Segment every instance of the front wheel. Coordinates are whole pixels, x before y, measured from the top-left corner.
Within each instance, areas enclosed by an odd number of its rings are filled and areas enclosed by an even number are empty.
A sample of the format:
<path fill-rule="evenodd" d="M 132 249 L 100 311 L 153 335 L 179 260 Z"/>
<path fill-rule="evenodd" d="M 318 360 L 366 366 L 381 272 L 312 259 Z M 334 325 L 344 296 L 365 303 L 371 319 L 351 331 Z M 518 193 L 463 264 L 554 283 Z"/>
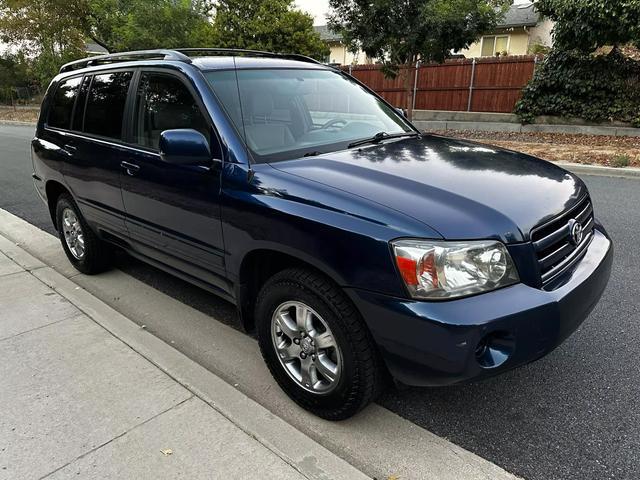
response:
<path fill-rule="evenodd" d="M 259 294 L 256 306 L 258 337 L 262 354 L 273 376 L 284 391 L 302 407 L 323 418 L 331 420 L 342 420 L 352 416 L 371 402 L 378 393 L 380 382 L 377 352 L 370 335 L 359 314 L 342 291 L 329 280 L 314 272 L 297 268 L 283 271 L 268 280 Z"/>

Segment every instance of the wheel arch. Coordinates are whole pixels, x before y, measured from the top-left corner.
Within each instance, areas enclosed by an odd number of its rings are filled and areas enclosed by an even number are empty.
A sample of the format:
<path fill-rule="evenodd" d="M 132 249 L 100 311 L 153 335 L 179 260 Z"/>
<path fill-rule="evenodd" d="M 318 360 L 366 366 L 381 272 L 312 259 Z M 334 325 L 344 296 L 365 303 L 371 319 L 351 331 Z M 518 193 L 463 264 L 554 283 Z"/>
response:
<path fill-rule="evenodd" d="M 62 194 L 67 194 L 71 196 L 71 193 L 69 189 L 61 183 L 55 180 L 48 180 L 45 186 L 46 197 L 50 215 L 54 227 L 57 231 L 56 211 L 56 207 L 58 199 Z"/>
<path fill-rule="evenodd" d="M 336 274 L 328 269 L 304 259 L 302 255 L 297 255 L 290 252 L 285 252 L 271 248 L 266 247 L 255 249 L 247 253 L 243 258 L 238 271 L 238 280 L 236 284 L 236 295 L 238 308 L 242 323 L 246 331 L 250 332 L 255 329 L 254 307 L 257 296 L 261 288 L 267 280 L 277 273 L 289 268 L 296 267 L 311 270 L 322 275 L 339 287 L 341 286 L 340 280 Z"/>

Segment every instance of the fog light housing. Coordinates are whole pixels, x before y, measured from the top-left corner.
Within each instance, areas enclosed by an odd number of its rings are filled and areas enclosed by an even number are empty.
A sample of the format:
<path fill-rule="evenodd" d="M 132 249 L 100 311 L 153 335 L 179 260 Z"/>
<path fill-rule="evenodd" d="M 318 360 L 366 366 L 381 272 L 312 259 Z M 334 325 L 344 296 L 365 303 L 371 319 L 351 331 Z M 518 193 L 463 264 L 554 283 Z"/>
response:
<path fill-rule="evenodd" d="M 475 356 L 478 363 L 483 369 L 493 369 L 504 365 L 511 356 L 515 349 L 515 338 L 509 332 L 492 332 L 481 339 L 478 343 L 475 350 Z"/>

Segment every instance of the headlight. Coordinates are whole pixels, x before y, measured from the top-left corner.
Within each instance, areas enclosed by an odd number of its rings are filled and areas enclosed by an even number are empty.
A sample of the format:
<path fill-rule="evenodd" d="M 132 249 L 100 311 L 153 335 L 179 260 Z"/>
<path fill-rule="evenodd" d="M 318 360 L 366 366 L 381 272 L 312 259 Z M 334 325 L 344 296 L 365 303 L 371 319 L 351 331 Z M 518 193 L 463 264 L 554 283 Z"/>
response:
<path fill-rule="evenodd" d="M 412 297 L 421 299 L 442 300 L 465 296 L 493 290 L 520 282 L 519 276 L 511 258 L 504 244 L 493 241 L 446 242 L 425 240 L 399 240 L 392 243 L 399 271 Z"/>

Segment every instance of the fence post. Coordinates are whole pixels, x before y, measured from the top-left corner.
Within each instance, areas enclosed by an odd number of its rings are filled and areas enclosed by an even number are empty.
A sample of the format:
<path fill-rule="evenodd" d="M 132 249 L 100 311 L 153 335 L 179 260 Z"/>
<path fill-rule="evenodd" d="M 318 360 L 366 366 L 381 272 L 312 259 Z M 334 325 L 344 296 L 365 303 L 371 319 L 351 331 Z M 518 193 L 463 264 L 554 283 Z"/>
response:
<path fill-rule="evenodd" d="M 412 111 L 415 110 L 416 102 L 417 89 L 418 75 L 420 64 L 420 60 L 416 61 L 415 70 L 414 85 L 413 89 L 412 106 Z"/>
<path fill-rule="evenodd" d="M 472 67 L 471 77 L 469 89 L 468 107 L 466 111 L 471 112 L 473 94 L 475 78 L 476 62 L 476 58 L 473 58 Z"/>
<path fill-rule="evenodd" d="M 352 73 L 352 64 L 349 64 L 349 74 L 351 77 Z"/>

